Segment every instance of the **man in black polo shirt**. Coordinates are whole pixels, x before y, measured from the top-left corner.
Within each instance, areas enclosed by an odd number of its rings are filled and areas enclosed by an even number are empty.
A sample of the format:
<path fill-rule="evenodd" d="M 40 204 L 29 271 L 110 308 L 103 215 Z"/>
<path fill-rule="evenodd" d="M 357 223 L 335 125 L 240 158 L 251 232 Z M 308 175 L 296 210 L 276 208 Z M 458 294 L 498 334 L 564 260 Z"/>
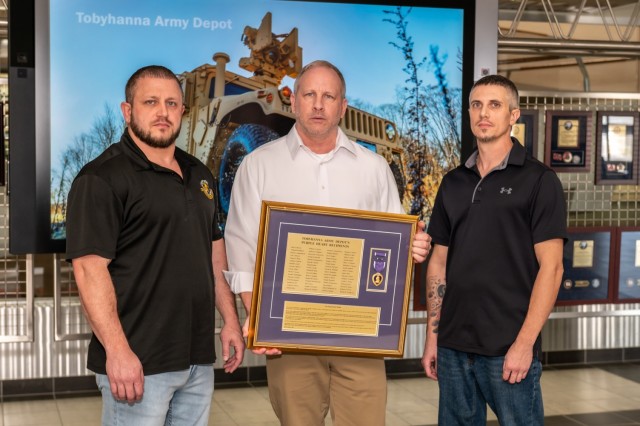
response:
<path fill-rule="evenodd" d="M 435 244 L 427 272 L 427 300 L 428 318 L 426 342 L 422 363 L 428 377 L 439 381 L 439 425 L 486 425 L 486 403 L 490 406 L 502 425 L 543 425 L 544 417 L 540 385 L 540 332 L 554 305 L 562 276 L 563 241 L 566 237 L 566 213 L 562 187 L 554 172 L 528 155 L 520 143 L 510 136 L 511 127 L 520 116 L 518 90 L 511 81 L 496 74 L 479 79 L 470 91 L 470 122 L 477 141 L 477 149 L 466 162 L 445 176 L 439 189 L 428 229 Z"/>
<path fill-rule="evenodd" d="M 84 167 L 75 179 L 68 197 L 66 258 L 71 260 L 83 307 L 94 333 L 89 348 L 87 367 L 96 373 L 96 379 L 103 396 L 102 425 L 207 425 L 213 388 L 214 336 L 214 301 L 224 320 L 221 338 L 225 371 L 233 372 L 243 360 L 244 345 L 233 296 L 222 274 L 227 265 L 224 244 L 216 219 L 212 174 L 200 161 L 175 147 L 184 109 L 180 83 L 170 69 L 150 65 L 135 72 L 126 85 L 126 100 L 121 107 L 127 127 L 121 139 Z"/>

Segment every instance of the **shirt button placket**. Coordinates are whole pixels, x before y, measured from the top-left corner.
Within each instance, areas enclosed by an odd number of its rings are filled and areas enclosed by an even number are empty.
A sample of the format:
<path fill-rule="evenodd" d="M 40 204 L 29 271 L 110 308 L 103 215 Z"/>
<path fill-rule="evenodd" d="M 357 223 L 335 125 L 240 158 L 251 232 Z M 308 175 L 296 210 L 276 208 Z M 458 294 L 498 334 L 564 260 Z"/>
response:
<path fill-rule="evenodd" d="M 319 189 L 318 193 L 320 197 L 321 202 L 325 205 L 329 203 L 328 175 L 327 169 L 328 169 L 326 162 L 320 162 L 318 166 L 319 169 L 318 174 L 318 189 Z"/>

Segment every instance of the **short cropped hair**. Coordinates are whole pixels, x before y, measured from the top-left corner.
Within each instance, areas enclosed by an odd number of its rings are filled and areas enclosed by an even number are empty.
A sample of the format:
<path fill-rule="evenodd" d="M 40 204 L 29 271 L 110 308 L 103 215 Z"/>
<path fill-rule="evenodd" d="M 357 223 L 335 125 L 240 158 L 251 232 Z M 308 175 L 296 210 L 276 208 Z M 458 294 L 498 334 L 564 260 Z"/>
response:
<path fill-rule="evenodd" d="M 139 80 L 143 78 L 158 78 L 171 79 L 175 81 L 182 92 L 182 87 L 179 80 L 173 72 L 164 66 L 156 65 L 150 65 L 141 68 L 134 72 L 129 79 L 125 87 L 125 99 L 127 103 L 132 103 L 133 99 L 133 94 L 135 90 L 135 87 Z"/>
<path fill-rule="evenodd" d="M 509 105 L 510 110 L 519 109 L 519 94 L 517 88 L 513 82 L 509 79 L 503 76 L 499 75 L 488 75 L 475 82 L 471 89 L 470 96 L 474 89 L 478 86 L 482 86 L 493 85 L 500 86 L 504 88 L 508 91 L 511 96 L 511 101 Z"/>
<path fill-rule="evenodd" d="M 346 95 L 346 83 L 343 75 L 339 69 L 334 65 L 328 61 L 324 60 L 316 60 L 304 66 L 298 75 L 295 81 L 294 86 L 294 93 L 297 93 L 299 85 L 299 81 L 306 72 L 313 68 L 318 67 L 323 67 L 328 68 L 332 70 L 336 73 L 339 78 L 341 82 L 342 95 L 342 99 L 344 99 Z"/>

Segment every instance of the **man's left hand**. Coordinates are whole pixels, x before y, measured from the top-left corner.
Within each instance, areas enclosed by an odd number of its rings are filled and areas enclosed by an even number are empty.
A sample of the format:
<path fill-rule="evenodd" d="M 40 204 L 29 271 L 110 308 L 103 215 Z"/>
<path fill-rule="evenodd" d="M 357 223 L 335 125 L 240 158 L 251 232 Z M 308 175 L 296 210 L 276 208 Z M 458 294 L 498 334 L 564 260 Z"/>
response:
<path fill-rule="evenodd" d="M 243 360 L 245 348 L 245 342 L 242 336 L 239 326 L 235 326 L 224 324 L 220 333 L 220 338 L 222 345 L 222 357 L 224 362 L 223 366 L 225 372 L 230 373 L 236 370 Z M 231 352 L 231 348 L 233 348 L 233 355 Z"/>
<path fill-rule="evenodd" d="M 416 263 L 420 263 L 424 262 L 431 248 L 431 238 L 425 231 L 425 223 L 422 221 L 418 221 L 418 229 L 414 237 L 412 245 L 412 254 L 413 258 Z"/>
<path fill-rule="evenodd" d="M 511 346 L 505 356 L 503 367 L 503 380 L 512 384 L 519 383 L 525 379 L 531 366 L 533 358 L 533 349 L 531 345 L 521 343 L 516 340 Z"/>

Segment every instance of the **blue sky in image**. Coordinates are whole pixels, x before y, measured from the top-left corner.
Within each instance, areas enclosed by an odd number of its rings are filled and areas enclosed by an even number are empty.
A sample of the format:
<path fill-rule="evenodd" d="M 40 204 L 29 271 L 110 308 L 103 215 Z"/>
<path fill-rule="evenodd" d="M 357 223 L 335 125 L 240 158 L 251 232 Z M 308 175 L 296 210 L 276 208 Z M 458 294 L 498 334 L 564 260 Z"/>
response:
<path fill-rule="evenodd" d="M 51 0 L 51 154 L 52 168 L 57 169 L 61 153 L 77 135 L 89 131 L 93 122 L 104 113 L 104 106 L 108 103 L 120 115 L 119 104 L 123 99 L 126 80 L 137 68 L 150 64 L 165 65 L 177 73 L 189 71 L 205 63 L 213 63 L 212 57 L 215 52 L 226 52 L 231 58 L 227 70 L 249 77 L 250 73 L 238 67 L 240 58 L 249 56 L 249 49 L 241 42 L 244 26 L 258 27 L 266 12 L 272 12 L 272 33 L 284 34 L 297 26 L 299 33 L 299 44 L 303 49 L 303 64 L 315 59 L 328 59 L 343 71 L 347 84 L 347 97 L 378 105 L 395 101 L 396 88 L 404 85 L 407 75 L 402 70 L 405 64 L 400 51 L 390 45 L 389 41 L 398 42 L 395 25 L 382 21 L 390 16 L 382 12 L 395 7 L 381 6 L 270 0 L 187 0 L 176 2 L 153 0 Z M 457 67 L 457 52 L 462 49 L 462 11 L 457 9 L 442 9 L 414 7 L 408 17 L 408 31 L 414 40 L 416 57 L 428 56 L 430 44 L 438 45 L 440 53 L 448 55 L 445 71 L 451 87 L 461 88 L 461 74 Z M 124 16 L 149 18 L 149 26 L 101 25 L 99 20 L 110 15 L 115 17 Z M 187 28 L 156 26 L 158 17 L 185 20 Z M 434 84 L 433 73 L 424 69 L 420 76 L 426 84 Z M 227 28 L 210 29 L 193 25 L 212 21 Z M 282 84 L 292 86 L 292 79 L 286 78 Z"/>

